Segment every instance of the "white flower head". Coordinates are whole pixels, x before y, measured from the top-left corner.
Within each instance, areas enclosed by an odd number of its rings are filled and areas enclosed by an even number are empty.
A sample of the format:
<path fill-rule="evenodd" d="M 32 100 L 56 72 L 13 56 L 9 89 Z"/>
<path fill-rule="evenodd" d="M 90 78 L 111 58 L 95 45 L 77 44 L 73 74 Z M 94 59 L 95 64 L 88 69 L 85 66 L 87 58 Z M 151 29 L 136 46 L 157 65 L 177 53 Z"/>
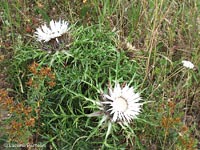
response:
<path fill-rule="evenodd" d="M 48 28 L 46 24 L 45 24 L 40 27 L 36 29 L 35 35 L 37 39 L 37 41 L 42 41 L 47 42 L 51 40 L 52 39 L 57 39 L 55 40 L 59 43 L 57 38 L 61 36 L 66 33 L 69 29 L 68 24 L 69 26 L 69 23 L 63 20 L 56 21 L 52 20 L 51 20 Z"/>
<path fill-rule="evenodd" d="M 110 116 L 112 121 L 115 122 L 119 122 L 128 123 L 135 118 L 137 118 L 137 115 L 139 115 L 141 108 L 141 106 L 144 104 L 139 102 L 141 99 L 140 95 L 139 93 L 135 93 L 133 87 L 128 87 L 130 86 L 126 85 L 122 88 L 119 83 L 117 83 L 114 88 L 115 89 L 109 88 L 109 94 L 104 94 L 105 99 L 106 100 L 101 102 L 105 112 Z"/>
<path fill-rule="evenodd" d="M 195 68 L 194 67 L 194 64 L 193 63 L 189 61 L 183 60 L 182 62 L 184 67 L 191 69 Z"/>

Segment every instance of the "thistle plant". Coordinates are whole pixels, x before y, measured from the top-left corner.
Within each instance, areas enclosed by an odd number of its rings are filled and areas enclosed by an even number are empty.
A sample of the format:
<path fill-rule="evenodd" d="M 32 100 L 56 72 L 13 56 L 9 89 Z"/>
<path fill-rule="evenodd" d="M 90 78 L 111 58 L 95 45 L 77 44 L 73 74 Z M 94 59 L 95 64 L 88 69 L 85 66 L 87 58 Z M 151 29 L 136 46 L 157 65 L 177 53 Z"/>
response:
<path fill-rule="evenodd" d="M 120 88 L 120 84 L 116 81 L 115 80 L 115 85 L 113 89 L 110 86 L 108 95 L 104 93 L 100 90 L 99 89 L 101 95 L 100 97 L 100 101 L 93 101 L 93 104 L 98 107 L 99 111 L 97 111 L 87 115 L 89 117 L 101 117 L 101 118 L 97 127 L 96 128 L 88 138 L 88 139 L 93 136 L 98 128 L 104 128 L 104 126 L 107 126 L 107 128 L 104 141 L 102 147 L 106 146 L 110 147 L 107 141 L 108 136 L 112 133 L 113 135 L 116 134 L 111 132 L 112 128 L 116 130 L 116 131 L 120 129 L 117 127 L 119 124 L 121 129 L 126 130 L 124 131 L 128 133 L 126 134 L 133 134 L 135 137 L 134 133 L 134 129 L 131 129 L 130 125 L 133 120 L 136 119 L 140 112 L 142 104 L 144 103 L 141 103 L 141 98 L 139 93 L 135 93 L 133 87 L 129 87 L 127 84 Z"/>
<path fill-rule="evenodd" d="M 39 41 L 42 47 L 40 48 L 43 50 L 45 50 L 49 52 L 54 52 L 56 51 L 69 49 L 69 47 L 72 41 L 72 37 L 69 30 L 70 30 L 69 23 L 66 21 L 59 19 L 61 20 L 57 21 L 51 20 L 48 28 L 47 24 L 41 25 L 41 27 L 36 28 L 34 35 L 37 41 Z"/>
<path fill-rule="evenodd" d="M 116 137 L 117 131 L 121 131 L 124 133 L 119 137 L 120 139 L 129 135 L 133 136 L 125 138 L 127 141 L 136 136 L 133 126 L 137 124 L 137 117 L 140 113 L 143 104 L 139 93 L 135 92 L 135 88 L 138 89 L 142 80 L 141 69 L 136 61 L 130 61 L 123 52 L 119 52 L 116 48 L 113 41 L 115 34 L 110 32 L 106 33 L 99 30 L 94 26 L 85 28 L 81 27 L 71 30 L 71 34 L 73 34 L 74 40 L 68 51 L 64 52 L 58 52 L 50 54 L 40 50 L 34 49 L 30 47 L 23 47 L 18 48 L 12 64 L 14 68 L 11 73 L 21 75 L 20 69 L 26 73 L 20 78 L 21 84 L 21 89 L 23 89 L 23 93 L 27 93 L 29 105 L 34 108 L 38 105 L 39 112 L 37 116 L 39 121 L 37 125 L 40 137 L 44 141 L 49 141 L 54 148 L 71 148 L 75 149 L 80 146 L 85 148 L 92 147 L 117 147 L 116 143 L 117 139 L 111 137 Z M 87 117 L 97 111 L 101 111 L 101 116 L 93 117 Z M 112 83 L 114 86 L 107 86 L 107 83 Z M 121 147 L 128 146 L 125 142 Z M 98 139 L 94 142 L 90 142 L 96 138 Z M 50 39 L 46 39 L 47 45 Z M 129 83 L 122 85 L 118 83 Z M 17 83 L 19 81 L 13 81 Z M 60 139 L 66 139 L 65 141 Z"/>

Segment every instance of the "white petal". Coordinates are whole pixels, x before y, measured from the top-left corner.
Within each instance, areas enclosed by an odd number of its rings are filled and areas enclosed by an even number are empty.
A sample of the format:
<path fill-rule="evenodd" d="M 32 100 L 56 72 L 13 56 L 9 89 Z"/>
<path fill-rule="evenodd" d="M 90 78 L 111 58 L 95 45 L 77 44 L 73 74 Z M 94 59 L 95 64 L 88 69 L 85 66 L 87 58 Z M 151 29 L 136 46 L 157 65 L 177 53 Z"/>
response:
<path fill-rule="evenodd" d="M 104 104 L 112 104 L 114 102 L 105 101 L 100 103 Z"/>
<path fill-rule="evenodd" d="M 122 90 L 122 94 L 126 94 L 127 93 L 129 89 L 132 89 L 130 88 L 126 85 Z M 132 91 L 131 90 L 131 92 L 132 92 Z"/>
<path fill-rule="evenodd" d="M 114 101 L 114 99 L 108 95 L 103 95 L 108 99 Z"/>
<path fill-rule="evenodd" d="M 112 119 L 115 123 L 118 117 L 118 113 L 116 111 L 113 116 L 113 119 Z"/>
<path fill-rule="evenodd" d="M 41 27 L 36 29 L 35 35 L 36 35 L 38 41 L 42 41 L 47 42 L 51 40 L 51 39 L 55 39 L 61 36 L 63 35 L 61 34 L 65 34 L 68 30 L 68 23 L 64 21 L 58 20 L 60 21 L 55 22 L 57 21 L 51 20 L 49 25 L 50 27 L 49 29 L 46 24 L 42 25 Z"/>
<path fill-rule="evenodd" d="M 42 30 L 47 34 L 48 34 L 52 31 L 46 26 L 46 24 L 42 26 Z"/>
<path fill-rule="evenodd" d="M 120 97 L 122 93 L 121 88 L 119 84 L 116 84 L 114 89 L 113 90 L 112 94 L 110 96 L 114 98 Z"/>
<path fill-rule="evenodd" d="M 51 30 L 56 33 L 57 32 L 57 28 L 55 26 L 55 22 L 52 20 L 51 19 L 50 26 Z"/>

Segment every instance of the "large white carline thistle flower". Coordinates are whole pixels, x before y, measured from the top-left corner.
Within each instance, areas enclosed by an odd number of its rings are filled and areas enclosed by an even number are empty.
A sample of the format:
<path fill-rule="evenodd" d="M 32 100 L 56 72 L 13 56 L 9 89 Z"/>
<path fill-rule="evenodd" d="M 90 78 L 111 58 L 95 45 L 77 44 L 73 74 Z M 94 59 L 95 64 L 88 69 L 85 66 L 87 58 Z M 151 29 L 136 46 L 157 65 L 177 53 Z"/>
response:
<path fill-rule="evenodd" d="M 101 94 L 102 98 L 100 101 L 96 101 L 89 99 L 87 100 L 89 100 L 98 107 L 99 111 L 91 113 L 92 114 L 87 114 L 88 117 L 102 116 L 101 120 L 99 122 L 98 127 L 101 127 L 104 122 L 108 122 L 107 126 L 108 128 L 105 137 L 105 142 L 111 132 L 113 126 L 112 122 L 115 122 L 119 124 L 124 129 L 129 126 L 129 123 L 139 115 L 141 110 L 141 106 L 145 103 L 140 102 L 141 98 L 139 93 L 135 93 L 133 87 L 129 87 L 128 85 L 121 87 L 119 83 L 116 83 L 114 87 L 115 88 L 109 87 L 109 91 L 108 94 L 102 92 L 102 90 L 98 90 Z M 88 137 L 90 137 L 94 134 L 92 134 Z"/>
<path fill-rule="evenodd" d="M 108 113 L 111 118 L 112 121 L 115 122 L 119 121 L 120 122 L 128 122 L 128 123 L 135 118 L 137 118 L 137 115 L 139 115 L 141 109 L 141 105 L 143 105 L 143 103 L 140 103 L 141 98 L 139 93 L 135 93 L 133 87 L 128 88 L 130 87 L 127 85 L 126 85 L 122 88 L 119 83 L 117 83 L 114 88 L 115 89 L 109 88 L 109 94 L 104 94 L 105 99 L 106 100 L 101 102 L 103 106 L 106 113 Z"/>
<path fill-rule="evenodd" d="M 45 24 L 40 27 L 36 29 L 35 35 L 37 39 L 37 41 L 43 42 L 41 41 L 47 42 L 51 40 L 52 39 L 54 39 L 59 43 L 58 39 L 56 39 L 66 33 L 69 29 L 68 25 L 69 25 L 67 21 L 61 20 L 57 21 L 51 20 L 48 28 L 46 24 Z"/>
<path fill-rule="evenodd" d="M 141 109 L 141 105 L 145 104 L 140 102 L 141 98 L 139 93 L 135 93 L 133 87 L 129 87 L 128 85 L 123 86 L 125 87 L 120 87 L 120 85 L 121 84 L 117 83 L 114 88 L 115 89 L 109 88 L 109 92 L 108 94 L 102 93 L 102 101 L 98 102 L 95 102 L 100 110 L 100 111 L 92 113 L 87 115 L 89 117 L 99 116 L 103 114 L 103 117 L 99 124 L 100 126 L 104 121 L 109 120 L 113 121 L 111 122 L 116 122 L 125 124 L 130 123 L 133 119 L 137 118 L 137 115 L 139 115 Z"/>

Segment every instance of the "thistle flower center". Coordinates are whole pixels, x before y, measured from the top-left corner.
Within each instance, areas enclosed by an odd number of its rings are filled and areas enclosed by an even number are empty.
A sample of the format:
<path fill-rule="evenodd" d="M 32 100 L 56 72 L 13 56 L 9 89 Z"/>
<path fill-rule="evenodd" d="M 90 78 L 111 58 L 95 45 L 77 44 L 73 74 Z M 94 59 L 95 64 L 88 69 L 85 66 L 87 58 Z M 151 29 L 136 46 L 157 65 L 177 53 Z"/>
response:
<path fill-rule="evenodd" d="M 118 99 L 117 97 L 113 103 L 113 105 L 112 105 L 114 110 L 121 112 L 125 112 L 126 111 L 128 107 L 127 100 L 126 99 L 122 97 L 118 97 Z"/>

